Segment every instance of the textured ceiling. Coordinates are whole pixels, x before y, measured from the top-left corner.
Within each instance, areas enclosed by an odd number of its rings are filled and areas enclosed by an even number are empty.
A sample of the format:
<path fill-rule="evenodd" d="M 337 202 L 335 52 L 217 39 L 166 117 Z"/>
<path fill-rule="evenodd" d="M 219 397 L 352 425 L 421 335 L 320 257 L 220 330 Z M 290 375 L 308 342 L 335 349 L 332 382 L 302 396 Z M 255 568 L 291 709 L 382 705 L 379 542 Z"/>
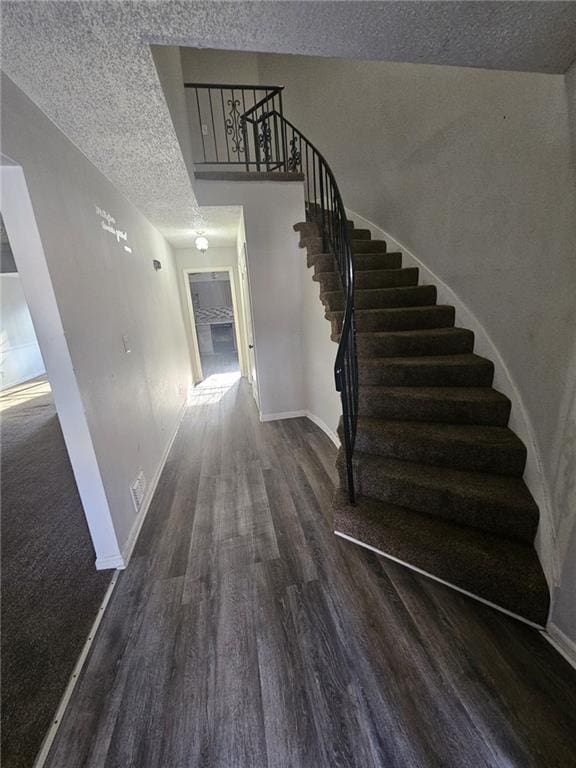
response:
<path fill-rule="evenodd" d="M 576 2 L 181 2 L 140 0 L 59 2 L 55 1 L 2 2 L 2 68 L 134 204 L 175 243 L 181 244 L 190 230 L 206 224 L 198 209 L 148 46 L 152 43 L 271 52 L 363 58 L 560 73 L 565 71 L 576 56 Z"/>
<path fill-rule="evenodd" d="M 176 248 L 188 248 L 192 246 L 195 239 L 200 233 L 207 237 L 211 247 L 231 247 L 236 245 L 241 210 L 240 206 L 204 206 L 199 209 L 203 218 L 193 229 L 180 231 L 170 239 Z"/>

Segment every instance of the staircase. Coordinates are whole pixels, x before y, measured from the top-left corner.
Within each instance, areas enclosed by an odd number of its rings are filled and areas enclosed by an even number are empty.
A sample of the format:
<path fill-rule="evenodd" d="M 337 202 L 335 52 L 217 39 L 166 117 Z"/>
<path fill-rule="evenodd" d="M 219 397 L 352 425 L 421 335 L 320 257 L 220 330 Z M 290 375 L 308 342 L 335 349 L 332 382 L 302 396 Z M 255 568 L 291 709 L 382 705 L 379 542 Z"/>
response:
<path fill-rule="evenodd" d="M 435 285 L 419 285 L 418 268 L 402 268 L 402 253 L 388 253 L 386 242 L 372 240 L 370 232 L 349 222 L 335 176 L 321 152 L 283 114 L 283 86 L 185 83 L 192 122 L 197 128 L 196 175 L 225 171 L 226 179 L 295 179 L 302 180 L 308 221 L 296 225 L 308 255 L 331 328 L 331 337 L 337 344 L 334 373 L 343 411 L 339 429 L 341 444 L 337 460 L 341 485 L 334 498 L 335 533 L 404 563 L 538 626 L 545 625 L 549 604 L 548 590 L 533 544 L 539 517 L 538 509 L 522 479 L 526 458 L 526 447 L 508 427 L 510 400 L 492 388 L 494 364 L 473 353 L 474 335 L 468 330 L 455 327 L 455 307 L 438 305 Z"/>
<path fill-rule="evenodd" d="M 348 223 L 354 266 L 354 295 L 358 373 L 358 413 L 352 459 L 356 504 L 349 502 L 345 456 L 341 448 L 336 460 L 341 482 L 334 500 L 334 524 L 336 534 L 401 562 L 539 626 L 545 625 L 549 604 L 548 588 L 533 544 L 539 520 L 538 507 L 522 479 L 526 460 L 526 447 L 507 426 L 511 404 L 507 397 L 492 388 L 493 362 L 474 354 L 474 333 L 455 326 L 455 307 L 436 304 L 436 286 L 419 284 L 418 268 L 402 268 L 402 253 L 387 251 L 386 241 L 372 240 L 370 232 Z M 295 225 L 308 255 L 331 328 L 331 339 L 339 343 L 346 300 L 334 255 L 324 252 L 319 226 L 306 222 Z"/>

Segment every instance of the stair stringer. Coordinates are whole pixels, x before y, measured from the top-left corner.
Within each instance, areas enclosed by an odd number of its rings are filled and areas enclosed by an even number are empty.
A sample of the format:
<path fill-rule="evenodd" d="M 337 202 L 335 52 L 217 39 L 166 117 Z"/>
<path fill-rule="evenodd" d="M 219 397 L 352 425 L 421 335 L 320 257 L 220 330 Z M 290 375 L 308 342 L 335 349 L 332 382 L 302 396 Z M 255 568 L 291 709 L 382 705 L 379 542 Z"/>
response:
<path fill-rule="evenodd" d="M 388 241 L 391 250 L 401 251 L 406 265 L 420 267 L 422 278 L 438 287 L 438 304 L 450 304 L 456 308 L 456 324 L 474 332 L 475 339 L 474 352 L 493 361 L 495 367 L 494 386 L 511 400 L 512 404 L 509 426 L 524 443 L 527 449 L 527 459 L 523 479 L 540 509 L 540 521 L 534 545 L 552 596 L 560 581 L 560 564 L 558 555 L 557 534 L 552 507 L 550 488 L 544 470 L 537 436 L 521 394 L 515 380 L 493 340 L 476 315 L 442 279 L 402 243 L 380 227 L 351 209 L 346 208 L 347 216 L 356 222 L 357 226 L 370 230 L 372 237 Z"/>

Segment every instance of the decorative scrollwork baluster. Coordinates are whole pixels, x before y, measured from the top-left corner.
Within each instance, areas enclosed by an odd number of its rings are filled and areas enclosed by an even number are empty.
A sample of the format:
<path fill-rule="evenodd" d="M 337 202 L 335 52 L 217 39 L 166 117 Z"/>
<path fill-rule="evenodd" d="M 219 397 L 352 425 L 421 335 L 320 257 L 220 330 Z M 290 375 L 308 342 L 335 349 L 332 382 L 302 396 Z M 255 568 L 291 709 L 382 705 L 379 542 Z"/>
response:
<path fill-rule="evenodd" d="M 262 128 L 258 137 L 258 141 L 263 153 L 264 162 L 268 165 L 271 159 L 271 129 L 267 119 L 262 122 Z"/>
<path fill-rule="evenodd" d="M 290 155 L 288 159 L 288 170 L 292 172 L 296 172 L 301 166 L 301 154 L 299 150 L 298 140 L 298 136 L 293 136 L 289 143 L 290 149 Z"/>
<path fill-rule="evenodd" d="M 232 152 L 238 156 L 245 153 L 244 140 L 244 135 L 241 114 L 239 110 L 240 103 L 240 99 L 228 99 L 227 103 L 230 108 L 229 116 L 226 120 L 225 125 L 226 134 L 232 137 Z"/>

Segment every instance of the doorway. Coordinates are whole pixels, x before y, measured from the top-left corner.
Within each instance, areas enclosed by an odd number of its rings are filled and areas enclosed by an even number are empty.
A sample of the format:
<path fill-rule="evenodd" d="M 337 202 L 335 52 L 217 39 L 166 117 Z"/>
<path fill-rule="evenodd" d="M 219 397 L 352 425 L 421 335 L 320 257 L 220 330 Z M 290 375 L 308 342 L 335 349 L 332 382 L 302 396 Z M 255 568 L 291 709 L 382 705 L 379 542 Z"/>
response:
<path fill-rule="evenodd" d="M 63 694 L 110 585 L 111 572 L 95 570 L 93 548 L 79 492 L 62 431 L 59 416 L 16 259 L 25 266 L 21 250 L 15 253 L 0 211 L 0 452 L 1 456 L 0 495 L 2 502 L 1 538 L 2 634 L 0 650 L 2 683 L 1 762 L 9 766 L 32 765 L 53 722 Z"/>
<path fill-rule="evenodd" d="M 185 270 L 186 286 L 195 346 L 195 365 L 200 379 L 206 379 L 215 375 L 228 374 L 240 376 L 244 368 L 243 364 L 233 275 L 231 268 L 209 269 L 197 269 Z"/>

